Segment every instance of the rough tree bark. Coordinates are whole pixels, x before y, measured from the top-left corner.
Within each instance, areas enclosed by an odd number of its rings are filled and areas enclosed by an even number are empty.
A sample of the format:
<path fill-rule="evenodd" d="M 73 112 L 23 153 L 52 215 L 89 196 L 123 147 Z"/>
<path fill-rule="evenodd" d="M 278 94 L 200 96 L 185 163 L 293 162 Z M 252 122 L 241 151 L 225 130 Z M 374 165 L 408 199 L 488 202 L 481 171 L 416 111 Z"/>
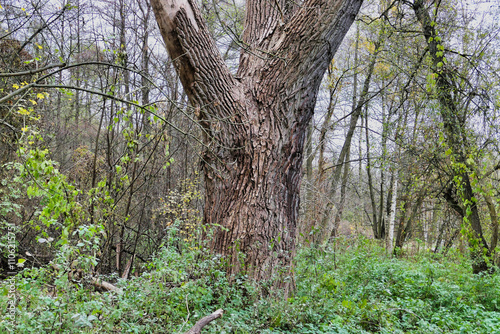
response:
<path fill-rule="evenodd" d="M 229 262 L 228 274 L 245 273 L 257 280 L 268 279 L 290 265 L 295 249 L 296 226 L 299 204 L 299 191 L 306 129 L 312 115 L 322 77 L 361 6 L 362 0 L 308 0 L 298 6 L 295 1 L 281 0 L 272 1 L 246 0 L 246 15 L 238 73 L 234 77 L 225 65 L 194 0 L 150 0 L 165 43 L 190 102 L 204 129 L 204 165 L 206 192 L 204 220 L 207 225 L 220 226 L 215 232 L 211 247 L 213 251 L 224 255 Z M 284 279 L 274 287 L 289 286 Z"/>

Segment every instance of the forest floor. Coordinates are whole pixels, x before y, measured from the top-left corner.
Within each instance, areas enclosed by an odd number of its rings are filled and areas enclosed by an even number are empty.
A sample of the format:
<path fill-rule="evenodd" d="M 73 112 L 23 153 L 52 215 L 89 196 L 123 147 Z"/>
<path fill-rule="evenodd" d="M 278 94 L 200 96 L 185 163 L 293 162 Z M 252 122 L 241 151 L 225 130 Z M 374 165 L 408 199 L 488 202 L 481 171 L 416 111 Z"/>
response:
<path fill-rule="evenodd" d="M 220 258 L 209 254 L 192 245 L 174 243 L 164 246 L 139 276 L 124 280 L 108 277 L 103 278 L 114 283 L 121 291 L 100 292 L 84 281 L 69 281 L 67 275 L 59 275 L 49 268 L 27 269 L 16 277 L 17 301 L 14 333 L 184 333 L 200 319 L 222 307 L 225 314 L 205 327 L 201 333 L 500 333 L 500 274 L 472 275 L 469 260 L 453 248 L 445 258 L 424 250 L 410 256 L 390 257 L 374 241 L 364 238 L 338 239 L 334 248 L 301 247 L 296 258 L 295 277 L 296 289 L 293 295 L 285 300 L 276 292 L 267 291 L 270 282 L 253 283 L 244 277 L 238 277 L 231 285 L 226 278 Z M 0 322 L 0 333 L 7 333 L 9 323 L 4 320 Z M 7 309 L 7 298 L 1 297 L 0 304 L 3 310 Z M 2 295 L 7 296 L 7 289 L 2 285 Z"/>

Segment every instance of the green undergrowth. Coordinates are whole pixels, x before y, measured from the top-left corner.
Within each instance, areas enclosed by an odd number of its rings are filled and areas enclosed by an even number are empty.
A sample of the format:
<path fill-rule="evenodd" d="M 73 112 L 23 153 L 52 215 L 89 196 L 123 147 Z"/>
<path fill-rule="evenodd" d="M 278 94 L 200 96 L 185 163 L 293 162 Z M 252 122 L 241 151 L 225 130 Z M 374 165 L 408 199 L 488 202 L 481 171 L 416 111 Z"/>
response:
<path fill-rule="evenodd" d="M 166 247 L 149 263 L 140 277 L 124 281 L 109 277 L 103 279 L 114 282 L 122 289 L 122 293 L 99 292 L 84 283 L 69 282 L 66 275 L 58 276 L 47 268 L 26 270 L 16 278 L 18 303 L 16 310 L 15 333 L 184 333 L 198 320 L 219 308 L 225 309 L 224 316 L 205 327 L 202 333 L 500 333 L 500 274 L 472 275 L 469 261 L 456 252 L 445 258 L 426 252 L 406 258 L 395 259 L 387 257 L 384 250 L 371 241 L 364 239 L 338 240 L 335 250 L 304 247 L 298 251 L 295 268 L 296 289 L 294 295 L 284 300 L 279 293 L 263 294 L 266 289 L 240 276 L 229 284 L 224 272 L 222 259 L 194 248 L 180 252 L 178 247 Z M 0 306 L 5 310 L 7 306 L 7 288 L 2 286 Z M 0 323 L 0 333 L 7 332 L 8 324 L 3 319 Z"/>

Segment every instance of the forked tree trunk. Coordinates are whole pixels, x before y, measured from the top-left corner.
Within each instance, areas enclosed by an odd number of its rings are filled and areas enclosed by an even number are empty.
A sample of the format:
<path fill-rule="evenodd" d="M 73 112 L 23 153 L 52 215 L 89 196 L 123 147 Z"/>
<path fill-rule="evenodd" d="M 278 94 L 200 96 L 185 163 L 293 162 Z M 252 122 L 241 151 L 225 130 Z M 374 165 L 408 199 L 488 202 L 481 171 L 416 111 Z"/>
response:
<path fill-rule="evenodd" d="M 204 131 L 205 152 L 204 157 L 206 196 L 204 219 L 206 224 L 221 227 L 216 229 L 211 250 L 225 256 L 229 262 L 228 274 L 237 274 L 243 271 L 251 277 L 258 280 L 270 278 L 284 267 L 289 268 L 295 249 L 295 238 L 299 204 L 299 192 L 306 128 L 312 116 L 321 80 L 337 49 L 359 10 L 362 0 L 307 0 L 299 6 L 288 0 L 247 0 L 240 64 L 236 76 L 231 75 L 218 51 L 194 0 L 150 0 L 165 43 L 187 95 Z M 282 279 L 276 286 L 289 286 Z"/>

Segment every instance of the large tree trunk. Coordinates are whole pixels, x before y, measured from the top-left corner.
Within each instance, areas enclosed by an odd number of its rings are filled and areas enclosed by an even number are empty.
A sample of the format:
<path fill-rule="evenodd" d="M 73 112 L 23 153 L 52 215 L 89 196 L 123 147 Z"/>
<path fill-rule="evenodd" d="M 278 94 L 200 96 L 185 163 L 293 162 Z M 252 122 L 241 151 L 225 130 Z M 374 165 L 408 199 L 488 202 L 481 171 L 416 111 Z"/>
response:
<path fill-rule="evenodd" d="M 299 192 L 306 128 L 312 116 L 321 80 L 330 62 L 360 7 L 362 0 L 307 0 L 299 7 L 288 1 L 246 0 L 246 16 L 240 63 L 236 76 L 231 75 L 218 51 L 194 0 L 150 0 L 167 48 L 184 88 L 204 130 L 205 155 L 204 162 L 206 193 L 204 220 L 207 225 L 217 226 L 212 243 L 212 251 L 224 255 L 228 261 L 228 274 L 244 273 L 257 280 L 268 279 L 289 267 L 295 250 L 295 238 L 299 204 Z M 284 280 L 278 280 L 274 287 L 290 285 Z"/>

